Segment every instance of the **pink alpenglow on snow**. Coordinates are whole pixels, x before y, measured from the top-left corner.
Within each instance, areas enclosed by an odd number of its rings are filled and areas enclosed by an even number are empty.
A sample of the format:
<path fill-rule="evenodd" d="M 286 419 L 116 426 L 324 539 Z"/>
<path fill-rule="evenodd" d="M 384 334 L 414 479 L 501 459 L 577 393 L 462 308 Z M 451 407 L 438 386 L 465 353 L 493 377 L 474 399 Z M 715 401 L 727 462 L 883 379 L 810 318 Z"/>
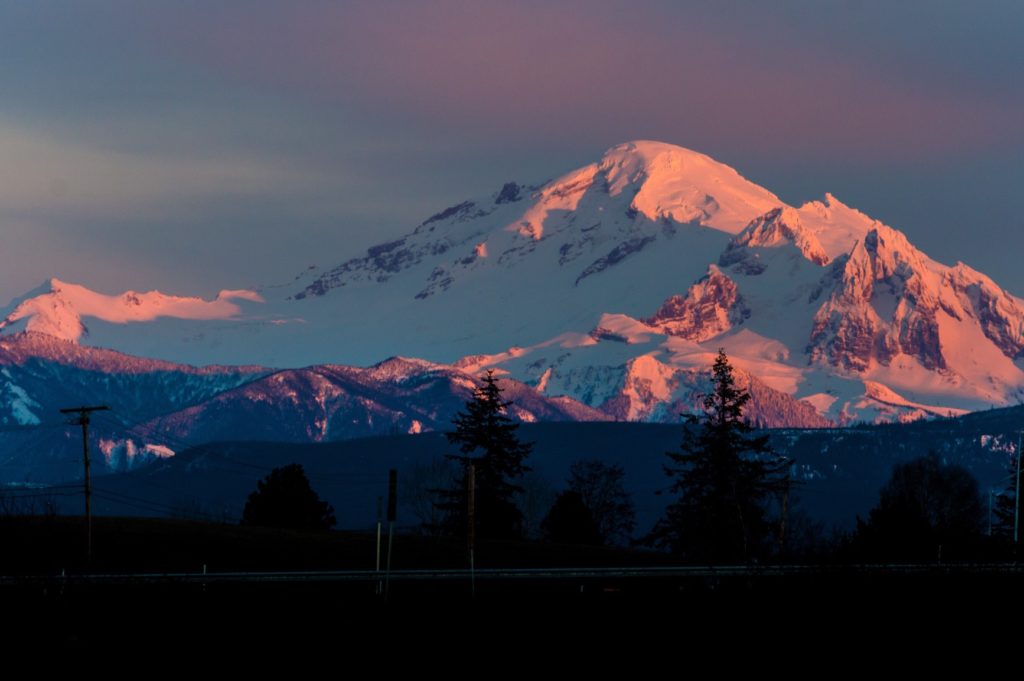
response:
<path fill-rule="evenodd" d="M 24 330 L 38 332 L 75 342 L 88 332 L 81 318 L 89 317 L 112 323 L 148 322 L 163 317 L 197 320 L 225 320 L 239 317 L 243 310 L 235 301 L 241 300 L 258 303 L 265 302 L 257 292 L 246 290 L 222 290 L 213 301 L 195 297 L 182 297 L 165 294 L 159 291 L 139 292 L 127 291 L 118 295 L 107 295 L 93 291 L 83 286 L 50 279 L 49 291 L 23 300 L 0 323 L 0 331 L 24 321 Z"/>
<path fill-rule="evenodd" d="M 509 182 L 440 210 L 397 238 L 374 246 L 331 267 L 310 267 L 285 285 L 265 286 L 257 314 L 243 314 L 261 297 L 250 291 L 225 291 L 212 301 L 153 293 L 107 296 L 56 281 L 26 296 L 1 325 L 75 340 L 84 334 L 83 316 L 116 323 L 94 324 L 89 344 L 175 361 L 270 366 L 377 363 L 381 356 L 421 357 L 471 373 L 491 369 L 534 387 L 548 398 L 568 398 L 612 418 L 675 422 L 680 411 L 698 407 L 708 368 L 721 348 L 751 387 L 759 423 L 804 427 L 864 420 L 901 420 L 1018 403 L 1024 395 L 1024 301 L 965 264 L 943 265 L 914 246 L 904 234 L 831 196 L 793 206 L 705 154 L 669 144 L 639 139 L 612 147 L 597 160 L 539 183 Z M 159 319 L 159 323 L 133 325 L 127 334 L 124 322 Z M 473 311 L 498 309 L 502 314 L 473 315 Z M 36 408 L 19 397 L 23 413 Z"/>

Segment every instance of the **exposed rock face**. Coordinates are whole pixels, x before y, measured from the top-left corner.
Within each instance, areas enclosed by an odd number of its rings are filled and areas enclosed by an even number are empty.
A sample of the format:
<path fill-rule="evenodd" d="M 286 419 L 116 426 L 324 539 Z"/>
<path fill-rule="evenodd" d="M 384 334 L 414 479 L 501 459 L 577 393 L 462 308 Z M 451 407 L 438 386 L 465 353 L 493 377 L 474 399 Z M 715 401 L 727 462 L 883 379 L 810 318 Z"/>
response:
<path fill-rule="evenodd" d="M 495 204 L 503 204 L 518 201 L 522 198 L 521 191 L 522 188 L 515 182 L 507 182 L 502 188 L 495 200 Z"/>
<path fill-rule="evenodd" d="M 685 296 L 675 295 L 666 300 L 656 312 L 644 322 L 667 334 L 701 342 L 718 335 L 743 322 L 750 314 L 739 293 L 736 283 L 714 265 L 710 265 L 707 274 L 690 288 Z"/>
<path fill-rule="evenodd" d="M 446 371 L 494 368 L 533 386 L 547 399 L 570 401 L 534 408 L 527 392 L 516 412 L 523 420 L 555 418 L 576 399 L 587 405 L 580 418 L 676 419 L 680 410 L 700 408 L 690 397 L 719 347 L 750 375 L 752 392 L 762 384 L 781 396 L 757 401 L 750 418 L 769 424 L 808 423 L 807 408 L 830 422 L 903 419 L 1016 403 L 1024 397 L 1024 302 L 965 265 L 945 266 L 913 248 L 902 234 L 831 196 L 794 207 L 703 154 L 662 143 L 637 141 L 611 148 L 597 161 L 536 185 L 507 183 L 490 193 L 451 205 L 403 233 L 323 271 L 313 265 L 290 282 L 254 291 L 228 290 L 208 299 L 130 292 L 112 297 L 54 280 L 0 312 L 0 404 L 7 404 L 6 423 L 18 427 L 45 421 L 53 406 L 77 403 L 79 395 L 129 400 L 135 424 L 162 418 L 178 432 L 216 437 L 225 423 L 257 421 L 266 434 L 311 439 L 443 427 L 445 417 L 422 406 L 424 400 L 458 404 L 442 386 L 472 380 Z M 27 329 L 74 341 L 87 333 L 88 343 L 190 362 L 247 362 L 306 369 L 208 372 L 146 367 L 143 360 L 91 355 L 71 344 L 53 345 L 47 358 L 29 357 L 25 339 L 5 346 L 7 336 Z M 421 377 L 415 392 L 412 378 L 381 382 L 366 370 L 340 368 L 336 362 L 366 366 L 387 356 L 426 356 L 439 363 L 430 366 L 396 360 L 379 365 L 378 372 Z M 124 462 L 147 456 L 141 442 L 110 450 Z M 23 365 L 2 360 L 7 352 L 27 356 Z M 191 426 L 183 411 L 201 406 Z M 54 369 L 60 357 L 75 365 Z"/>
<path fill-rule="evenodd" d="M 927 369 L 941 370 L 946 368 L 946 360 L 942 352 L 937 314 L 941 310 L 954 317 L 959 316 L 953 304 L 935 284 L 936 276 L 927 266 L 922 255 L 897 231 L 885 227 L 873 229 L 853 250 L 847 259 L 835 261 L 834 267 L 841 272 L 832 294 L 816 313 L 808 350 L 812 361 L 819 360 L 854 371 L 867 371 L 873 360 L 887 366 L 899 352 L 915 358 Z"/>
<path fill-rule="evenodd" d="M 603 271 L 617 264 L 632 255 L 639 252 L 654 241 L 656 237 L 652 236 L 642 236 L 633 238 L 619 244 L 610 251 L 590 264 L 577 278 L 575 283 L 578 284 L 588 277 Z"/>
<path fill-rule="evenodd" d="M 1024 310 L 1018 301 L 997 285 L 988 277 L 962 263 L 958 263 L 944 276 L 944 283 L 954 291 L 967 315 L 973 317 L 978 321 L 985 336 L 990 340 L 1008 357 L 1012 359 L 1019 357 L 1024 349 Z"/>
<path fill-rule="evenodd" d="M 490 267 L 511 266 L 526 259 L 546 259 L 549 252 L 556 252 L 559 266 L 573 267 L 573 281 L 578 285 L 649 249 L 657 240 L 674 235 L 679 225 L 699 225 L 735 234 L 755 216 L 783 204 L 776 196 L 741 177 L 735 170 L 696 152 L 656 142 L 636 141 L 611 148 L 602 159 L 542 185 L 526 186 L 510 181 L 488 199 L 467 200 L 437 213 L 400 239 L 382 244 L 319 275 L 291 296 L 295 299 L 323 296 L 334 289 L 362 282 L 387 282 L 406 270 L 440 272 L 446 286 L 434 285 L 438 277 L 424 281 L 420 299 L 426 299 L 460 282 L 460 271 L 472 263 L 465 258 L 482 242 L 487 247 Z"/>
<path fill-rule="evenodd" d="M 674 367 L 664 364 L 649 356 L 642 356 L 625 364 L 614 382 L 614 392 L 598 405 L 601 411 L 618 420 L 638 420 L 671 423 L 679 422 L 681 414 L 699 412 L 702 407 L 703 396 L 713 388 L 710 371 Z M 735 370 L 737 386 L 750 392 L 751 397 L 744 414 L 750 423 L 770 427 L 792 427 L 796 428 L 825 427 L 834 425 L 830 420 L 820 415 L 813 406 L 768 386 L 760 380 L 741 370 Z M 609 376 L 601 378 L 607 382 Z"/>
<path fill-rule="evenodd" d="M 741 264 L 745 273 L 758 275 L 763 269 L 764 265 L 760 263 L 758 255 L 753 249 L 791 246 L 797 249 L 804 258 L 818 265 L 825 266 L 831 261 L 815 235 L 804 226 L 797 211 L 790 207 L 781 207 L 772 210 L 756 218 L 741 232 L 733 238 L 719 260 L 719 265 L 723 267 Z"/>

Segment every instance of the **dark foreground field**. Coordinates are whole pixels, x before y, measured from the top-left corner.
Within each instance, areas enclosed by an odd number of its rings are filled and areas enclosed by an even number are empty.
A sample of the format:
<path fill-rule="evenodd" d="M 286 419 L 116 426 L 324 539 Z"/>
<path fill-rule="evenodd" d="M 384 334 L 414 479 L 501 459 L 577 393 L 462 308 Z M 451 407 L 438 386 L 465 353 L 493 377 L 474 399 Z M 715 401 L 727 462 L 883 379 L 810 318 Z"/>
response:
<path fill-rule="evenodd" d="M 225 650 L 230 646 L 342 644 L 352 650 L 385 648 L 388 640 L 416 640 L 420 645 L 515 646 L 555 645 L 582 637 L 593 647 L 600 641 L 674 638 L 693 642 L 724 637 L 846 636 L 897 637 L 911 630 L 987 627 L 999 631 L 995 617 L 1024 595 L 1024 577 L 1014 565 L 800 566 L 678 567 L 662 554 L 640 551 L 586 549 L 536 543 L 480 544 L 475 581 L 466 571 L 465 549 L 460 543 L 406 535 L 395 537 L 392 578 L 385 584 L 374 571 L 376 536 L 350 533 L 307 533 L 152 519 L 97 518 L 94 530 L 94 561 L 86 567 L 80 517 L 0 519 L 4 643 L 68 649 L 131 645 L 188 645 L 190 650 Z"/>

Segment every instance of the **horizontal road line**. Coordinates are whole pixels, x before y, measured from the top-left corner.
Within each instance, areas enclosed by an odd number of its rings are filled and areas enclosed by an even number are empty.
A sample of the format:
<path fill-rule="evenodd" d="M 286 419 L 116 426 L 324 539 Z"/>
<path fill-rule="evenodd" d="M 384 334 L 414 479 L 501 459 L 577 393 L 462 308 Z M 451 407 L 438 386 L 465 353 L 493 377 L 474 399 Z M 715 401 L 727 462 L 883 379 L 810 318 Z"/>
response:
<path fill-rule="evenodd" d="M 392 570 L 389 576 L 394 581 L 429 581 L 468 580 L 472 575 L 478 580 L 567 580 L 738 577 L 837 577 L 860 575 L 947 575 L 1024 574 L 1024 564 L 1010 563 L 982 564 L 927 564 L 871 564 L 840 566 L 811 566 L 789 565 L 767 566 L 708 566 L 581 568 L 479 569 L 472 573 L 467 569 L 413 570 Z M 178 583 L 210 584 L 215 583 L 280 582 L 368 582 L 385 578 L 385 571 L 328 571 L 167 573 L 130 573 L 0 576 L 0 588 L 22 586 L 33 583 L 104 584 Z"/>

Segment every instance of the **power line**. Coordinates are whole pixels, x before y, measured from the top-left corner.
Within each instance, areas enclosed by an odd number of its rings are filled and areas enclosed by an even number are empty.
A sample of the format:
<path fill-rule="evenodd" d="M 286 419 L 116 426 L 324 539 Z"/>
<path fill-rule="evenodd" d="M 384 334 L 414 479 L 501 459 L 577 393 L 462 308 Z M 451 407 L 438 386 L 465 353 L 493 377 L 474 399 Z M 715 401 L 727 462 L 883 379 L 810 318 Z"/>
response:
<path fill-rule="evenodd" d="M 68 497 L 74 497 L 78 496 L 78 491 L 73 492 L 42 492 L 23 494 L 16 494 L 6 495 L 0 491 L 0 499 L 7 498 L 15 499 L 34 498 Z"/>
<path fill-rule="evenodd" d="M 0 461 L 0 466 L 4 466 L 19 458 L 31 449 L 38 449 L 40 444 L 40 439 L 37 438 L 24 441 L 12 449 L 14 451 L 2 461 Z M 67 429 L 72 425 L 66 422 L 61 424 L 51 425 L 21 429 L 16 429 L 8 431 L 12 433 L 27 434 L 33 434 L 50 431 L 57 428 Z M 5 438 L 4 445 L 10 445 L 10 440 Z M 12 451 L 9 447 L 8 452 Z"/>
<path fill-rule="evenodd" d="M 101 404 L 100 406 L 84 406 L 60 409 L 60 413 L 67 414 L 78 414 L 77 420 L 72 422 L 82 427 L 83 458 L 85 495 L 85 507 L 87 540 L 86 549 L 86 564 L 90 563 L 92 550 L 91 480 L 88 437 L 88 429 L 90 421 L 90 414 L 99 411 L 106 411 L 110 408 Z"/>
<path fill-rule="evenodd" d="M 125 424 L 112 414 L 105 413 L 101 415 L 109 427 L 114 427 L 120 432 L 139 439 L 143 444 L 158 443 L 181 451 L 180 447 L 184 447 L 194 452 L 207 452 L 212 455 L 214 461 L 224 465 L 220 470 L 231 473 L 241 473 L 241 471 L 233 470 L 231 466 L 264 472 L 271 472 L 274 468 L 236 459 L 225 454 L 218 448 L 205 444 L 193 444 L 170 434 L 142 430 L 137 426 L 132 427 Z M 334 476 L 313 476 L 309 479 L 321 485 L 350 490 L 374 487 L 380 484 L 380 477 L 376 475 L 360 475 L 341 478 Z M 154 513 L 174 515 L 181 512 L 181 508 L 152 500 L 129 496 L 106 489 L 105 494 L 118 494 L 117 498 L 106 497 L 106 500 Z M 135 482 L 166 492 L 177 493 L 179 490 L 155 483 L 150 476 L 134 474 L 132 476 Z M 215 499 L 201 495 L 191 494 L 188 498 L 215 508 L 223 504 L 223 499 Z M 213 520 L 221 520 L 226 514 L 193 509 L 192 513 Z M 238 516 L 232 516 L 236 521 Z"/>
<path fill-rule="evenodd" d="M 10 493 L 10 494 L 33 493 L 42 493 L 53 490 L 73 489 L 77 490 L 81 490 L 82 484 L 70 483 L 61 485 L 48 485 L 37 487 L 12 487 L 0 486 L 0 494 Z"/>
<path fill-rule="evenodd" d="M 123 494 L 115 491 L 96 488 L 96 496 L 108 501 L 153 512 L 173 515 L 180 512 L 180 508 L 159 502 Z M 197 511 L 196 514 L 211 520 L 217 520 L 228 515 L 219 516 L 214 513 Z M 230 514 L 231 519 L 237 523 L 238 519 L 234 514 Z"/>
<path fill-rule="evenodd" d="M 123 432 L 134 435 L 141 440 L 155 442 L 176 450 L 176 455 L 184 451 L 189 451 L 213 455 L 217 461 L 264 472 L 272 472 L 275 467 L 263 465 L 241 460 L 233 457 L 207 443 L 194 443 L 167 433 L 140 431 L 137 426 L 131 427 L 121 422 L 111 414 L 105 414 L 106 418 L 113 419 L 117 428 Z M 368 475 L 336 476 L 308 475 L 309 481 L 329 485 L 342 485 L 353 482 L 364 481 L 369 484 L 380 479 L 377 475 Z M 282 443 L 282 445 L 291 445 L 303 443 Z M 348 488 L 357 487 L 361 485 L 353 485 Z"/>
<path fill-rule="evenodd" d="M 106 413 L 101 415 L 107 422 L 121 432 L 136 436 L 145 443 L 157 439 L 157 443 L 165 446 L 169 443 L 174 444 L 171 437 L 163 438 L 162 444 L 159 437 L 155 438 L 151 434 L 138 430 L 138 426 L 134 427 L 127 426 L 111 413 Z M 149 476 L 133 474 L 133 481 L 165 492 L 180 493 L 180 490 L 156 483 Z M 187 494 L 184 498 L 215 506 L 223 504 L 223 499 L 215 499 L 194 494 Z M 158 505 L 173 514 L 178 513 L 182 509 L 146 499 L 133 498 L 126 495 L 121 495 L 139 502 Z M 199 511 L 192 511 L 213 519 L 219 517 L 214 513 Z M 190 448 L 196 448 L 196 446 L 179 440 Z M 110 494 L 119 494 L 109 490 L 105 491 Z"/>
<path fill-rule="evenodd" d="M 0 427 L 0 433 L 15 432 L 31 432 L 48 429 L 57 428 L 66 428 L 68 424 L 64 422 L 59 423 L 26 424 L 15 426 L 6 426 Z"/>
<path fill-rule="evenodd" d="M 172 514 L 176 511 L 168 507 L 151 505 L 151 504 L 129 499 L 125 499 L 114 496 L 110 496 L 103 492 L 97 492 L 96 496 L 101 499 L 117 504 L 128 507 L 146 511 L 160 515 Z"/>

